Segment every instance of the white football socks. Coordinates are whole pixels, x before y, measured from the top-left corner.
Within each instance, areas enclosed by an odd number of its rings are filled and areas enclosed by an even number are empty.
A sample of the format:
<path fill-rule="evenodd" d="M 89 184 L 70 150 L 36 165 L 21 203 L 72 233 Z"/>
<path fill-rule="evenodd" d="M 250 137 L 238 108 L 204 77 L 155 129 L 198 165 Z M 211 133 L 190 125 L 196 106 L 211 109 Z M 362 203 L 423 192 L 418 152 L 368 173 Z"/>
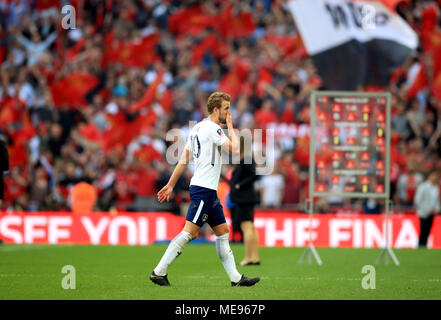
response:
<path fill-rule="evenodd" d="M 168 247 L 154 271 L 156 275 L 165 276 L 169 266 L 181 253 L 186 244 L 190 242 L 192 238 L 191 234 L 185 231 L 181 231 L 170 243 Z"/>
<path fill-rule="evenodd" d="M 236 267 L 233 253 L 230 248 L 228 239 L 229 233 L 216 237 L 216 250 L 219 257 L 229 277 L 232 282 L 238 282 L 241 278 L 241 274 L 237 271 Z"/>

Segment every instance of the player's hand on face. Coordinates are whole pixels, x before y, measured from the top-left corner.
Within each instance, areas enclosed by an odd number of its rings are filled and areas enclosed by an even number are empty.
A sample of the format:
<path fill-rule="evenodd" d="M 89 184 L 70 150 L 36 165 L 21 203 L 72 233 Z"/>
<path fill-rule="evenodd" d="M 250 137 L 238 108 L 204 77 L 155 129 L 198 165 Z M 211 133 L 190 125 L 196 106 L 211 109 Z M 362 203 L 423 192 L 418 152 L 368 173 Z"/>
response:
<path fill-rule="evenodd" d="M 228 110 L 226 118 L 226 122 L 228 127 L 232 127 L 233 124 L 231 112 L 229 111 Z"/>
<path fill-rule="evenodd" d="M 157 195 L 158 195 L 158 200 L 161 204 L 162 203 L 166 200 L 167 202 L 170 201 L 171 196 L 173 191 L 173 188 L 170 186 L 166 185 L 159 191 Z"/>

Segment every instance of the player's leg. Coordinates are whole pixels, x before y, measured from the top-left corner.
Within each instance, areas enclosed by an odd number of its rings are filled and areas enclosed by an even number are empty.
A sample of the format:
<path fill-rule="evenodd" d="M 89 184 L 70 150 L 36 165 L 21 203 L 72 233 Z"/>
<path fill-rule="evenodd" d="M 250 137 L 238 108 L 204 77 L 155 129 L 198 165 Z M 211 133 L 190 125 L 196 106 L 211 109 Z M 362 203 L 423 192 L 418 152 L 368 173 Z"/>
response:
<path fill-rule="evenodd" d="M 212 228 L 216 236 L 216 252 L 224 267 L 224 268 L 232 282 L 238 282 L 241 278 L 241 274 L 237 270 L 233 253 L 230 247 L 228 237 L 229 239 L 229 228 L 226 222 L 221 224 L 214 226 Z"/>
<path fill-rule="evenodd" d="M 253 221 L 243 221 L 241 224 L 242 232 L 243 230 L 244 238 L 245 256 L 243 260 L 239 265 L 244 265 L 255 264 L 259 263 L 258 246 L 258 236 Z"/>
<path fill-rule="evenodd" d="M 252 286 L 260 280 L 259 278 L 248 278 L 238 272 L 236 266 L 234 256 L 229 244 L 229 228 L 226 222 L 223 212 L 222 206 L 217 198 L 214 207 L 213 205 L 213 210 L 207 222 L 212 228 L 216 236 L 216 249 L 218 256 L 226 271 L 230 279 L 233 286 Z"/>
<path fill-rule="evenodd" d="M 163 276 L 166 274 L 168 267 L 182 252 L 187 243 L 196 238 L 199 231 L 200 227 L 188 221 L 187 220 L 183 229 L 170 243 L 166 251 L 157 266 L 154 270 L 155 274 Z"/>
<path fill-rule="evenodd" d="M 240 223 L 244 236 L 245 258 L 241 261 L 240 265 L 253 265 L 260 264 L 258 252 L 258 236 L 257 231 L 254 225 L 254 206 L 252 205 L 242 204 L 244 205 L 239 205 L 240 214 L 239 212 L 240 219 Z"/>
<path fill-rule="evenodd" d="M 188 210 L 185 224 L 183 230 L 172 240 L 158 264 L 151 274 L 150 279 L 157 284 L 166 286 L 170 285 L 167 278 L 167 270 L 169 266 L 182 252 L 187 243 L 196 238 L 203 223 L 199 217 L 204 205 L 204 200 L 192 200 Z"/>

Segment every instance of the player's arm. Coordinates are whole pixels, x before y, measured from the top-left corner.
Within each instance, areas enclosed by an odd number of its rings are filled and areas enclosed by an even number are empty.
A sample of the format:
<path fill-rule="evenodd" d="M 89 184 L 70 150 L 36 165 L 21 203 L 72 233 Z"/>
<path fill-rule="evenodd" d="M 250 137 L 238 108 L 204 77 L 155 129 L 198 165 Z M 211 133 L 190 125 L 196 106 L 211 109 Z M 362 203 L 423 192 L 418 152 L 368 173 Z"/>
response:
<path fill-rule="evenodd" d="M 228 112 L 226 120 L 229 134 L 229 139 L 225 141 L 222 145 L 222 149 L 230 154 L 234 155 L 238 155 L 240 152 L 240 143 L 238 138 L 234 131 L 232 117 L 230 112 Z"/>
<path fill-rule="evenodd" d="M 172 194 L 173 189 L 179 179 L 185 171 L 187 167 L 190 160 L 191 153 L 189 149 L 185 148 L 181 156 L 179 161 L 174 170 L 168 182 L 158 193 L 158 201 L 161 203 L 165 201 L 165 200 L 169 201 Z"/>

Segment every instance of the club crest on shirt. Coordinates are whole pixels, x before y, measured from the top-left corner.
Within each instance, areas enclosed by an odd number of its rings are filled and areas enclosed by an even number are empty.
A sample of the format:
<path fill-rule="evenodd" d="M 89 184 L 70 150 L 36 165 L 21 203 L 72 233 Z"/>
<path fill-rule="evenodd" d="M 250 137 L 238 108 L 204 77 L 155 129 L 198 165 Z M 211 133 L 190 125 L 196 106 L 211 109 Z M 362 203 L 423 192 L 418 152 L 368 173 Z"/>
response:
<path fill-rule="evenodd" d="M 223 133 L 222 129 L 218 129 L 217 132 L 221 137 Z"/>

